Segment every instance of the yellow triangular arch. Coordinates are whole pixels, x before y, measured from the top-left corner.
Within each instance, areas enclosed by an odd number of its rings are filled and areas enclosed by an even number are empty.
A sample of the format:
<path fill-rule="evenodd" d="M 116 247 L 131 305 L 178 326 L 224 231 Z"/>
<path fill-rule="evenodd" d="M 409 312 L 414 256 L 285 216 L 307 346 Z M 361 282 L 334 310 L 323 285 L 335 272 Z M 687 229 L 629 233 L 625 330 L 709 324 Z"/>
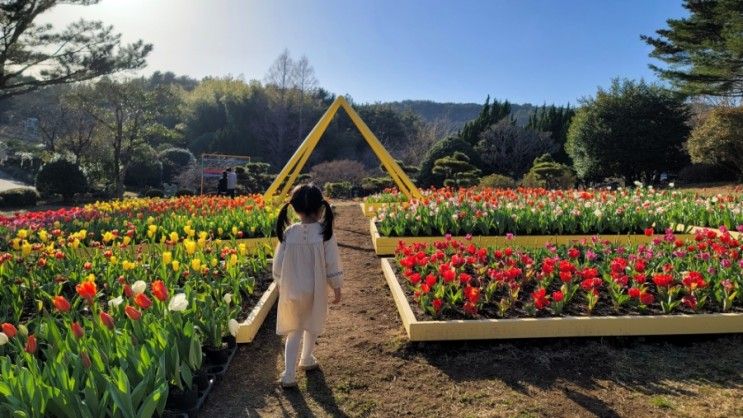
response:
<path fill-rule="evenodd" d="M 409 198 L 422 198 L 421 193 L 364 122 L 343 96 L 339 96 L 330 106 L 304 140 L 264 194 L 265 201 L 269 201 L 276 196 L 284 196 L 288 194 L 312 152 L 335 115 L 340 108 L 344 109 L 391 177 L 402 193 Z M 283 183 L 283 187 L 280 193 L 278 191 Z"/>

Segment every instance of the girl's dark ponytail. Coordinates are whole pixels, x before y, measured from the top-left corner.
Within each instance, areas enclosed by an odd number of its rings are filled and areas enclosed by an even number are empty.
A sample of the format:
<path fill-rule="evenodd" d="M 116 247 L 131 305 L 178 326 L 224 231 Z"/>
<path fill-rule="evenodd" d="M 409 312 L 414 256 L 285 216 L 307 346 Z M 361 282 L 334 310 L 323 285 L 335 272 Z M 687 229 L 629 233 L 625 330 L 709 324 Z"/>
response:
<path fill-rule="evenodd" d="M 333 222 L 334 216 L 331 205 L 328 201 L 323 199 L 322 202 L 324 209 L 324 215 L 322 224 L 323 230 L 323 238 L 325 242 L 331 239 L 333 235 Z"/>
<path fill-rule="evenodd" d="M 284 233 L 289 221 L 288 217 L 288 213 L 289 203 L 286 203 L 281 209 L 278 216 L 276 224 L 276 235 L 279 241 L 282 242 L 284 241 Z"/>

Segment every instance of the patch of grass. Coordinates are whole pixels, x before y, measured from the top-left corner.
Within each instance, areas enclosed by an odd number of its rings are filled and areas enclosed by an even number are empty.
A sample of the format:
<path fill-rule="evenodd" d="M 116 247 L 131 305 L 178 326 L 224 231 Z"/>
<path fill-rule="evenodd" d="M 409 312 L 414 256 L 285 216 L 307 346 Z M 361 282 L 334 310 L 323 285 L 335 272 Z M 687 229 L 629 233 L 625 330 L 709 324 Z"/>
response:
<path fill-rule="evenodd" d="M 669 400 L 666 398 L 662 396 L 655 396 L 651 398 L 650 402 L 653 406 L 664 409 L 675 409 L 675 405 Z"/>
<path fill-rule="evenodd" d="M 355 390 L 362 390 L 367 388 L 368 386 L 366 383 L 355 381 L 351 379 L 347 379 L 335 385 L 334 389 L 341 393 L 348 394 Z"/>

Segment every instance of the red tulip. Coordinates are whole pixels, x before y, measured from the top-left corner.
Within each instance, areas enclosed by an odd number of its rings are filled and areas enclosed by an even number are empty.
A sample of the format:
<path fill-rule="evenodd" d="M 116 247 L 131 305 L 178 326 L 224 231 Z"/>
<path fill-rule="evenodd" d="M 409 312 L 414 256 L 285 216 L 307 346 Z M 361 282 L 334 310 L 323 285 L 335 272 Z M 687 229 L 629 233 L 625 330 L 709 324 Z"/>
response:
<path fill-rule="evenodd" d="M 102 323 L 108 328 L 112 330 L 114 328 L 115 324 L 115 323 L 112 317 L 107 313 L 103 311 L 101 311 L 99 315 L 99 317 Z"/>
<path fill-rule="evenodd" d="M 564 300 L 564 296 L 563 292 L 558 290 L 559 291 L 554 291 L 552 294 L 552 298 L 554 302 L 558 303 Z"/>
<path fill-rule="evenodd" d="M 441 299 L 437 298 L 432 301 L 432 303 L 433 307 L 435 311 L 435 312 L 439 312 L 441 310 L 443 303 L 443 302 Z"/>
<path fill-rule="evenodd" d="M 644 233 L 645 236 L 652 236 L 654 234 L 654 230 L 651 226 L 651 228 L 645 228 Z"/>
<path fill-rule="evenodd" d="M 27 340 L 25 347 L 25 351 L 28 353 L 33 354 L 36 352 L 37 348 L 37 341 L 35 336 L 34 335 L 30 335 Z"/>
<path fill-rule="evenodd" d="M 580 251 L 576 248 L 573 247 L 568 250 L 568 256 L 571 258 L 575 259 L 579 257 L 580 255 Z"/>
<path fill-rule="evenodd" d="M 140 311 L 128 304 L 125 308 L 125 314 L 132 320 L 138 320 L 141 318 L 142 314 Z"/>
<path fill-rule="evenodd" d="M 158 300 L 163 301 L 167 300 L 168 296 L 168 292 L 167 288 L 162 280 L 157 280 L 152 283 L 151 287 L 152 289 L 152 293 Z"/>
<path fill-rule="evenodd" d="M 143 309 L 147 309 L 152 306 L 152 302 L 144 293 L 140 293 L 140 294 L 135 295 L 134 300 L 137 305 Z"/>
<path fill-rule="evenodd" d="M 123 292 L 126 297 L 129 298 L 133 295 L 133 292 L 130 285 L 128 284 L 124 284 L 123 287 Z"/>
<path fill-rule="evenodd" d="M 630 297 L 631 298 L 638 298 L 641 294 L 641 292 L 639 288 L 638 288 L 633 287 L 628 290 L 628 294 Z"/>
<path fill-rule="evenodd" d="M 71 306 L 69 302 L 64 296 L 58 295 L 53 297 L 52 301 L 54 306 L 58 311 L 63 312 L 67 312 L 69 311 Z"/>
<path fill-rule="evenodd" d="M 84 269 L 89 271 L 90 270 L 93 268 L 92 263 L 88 262 L 85 262 L 83 266 Z"/>
<path fill-rule="evenodd" d="M 84 336 L 85 332 L 78 322 L 74 322 L 72 323 L 71 324 L 71 329 L 74 336 L 78 339 L 82 338 Z"/>
<path fill-rule="evenodd" d="M 95 281 L 85 281 L 82 283 L 77 285 L 76 288 L 78 294 L 85 299 L 90 303 L 97 293 L 97 289 Z"/>
<path fill-rule="evenodd" d="M 5 333 L 8 338 L 12 338 L 16 336 L 17 332 L 17 331 L 16 327 L 12 324 L 8 323 L 3 323 L 1 327 L 2 327 L 2 332 Z"/>
<path fill-rule="evenodd" d="M 639 298 L 641 303 L 645 305 L 649 305 L 653 303 L 655 299 L 653 295 L 649 293 L 645 292 L 644 292 L 640 294 Z"/>
<path fill-rule="evenodd" d="M 655 274 L 652 279 L 656 286 L 661 287 L 669 287 L 673 282 L 673 276 L 669 274 Z"/>

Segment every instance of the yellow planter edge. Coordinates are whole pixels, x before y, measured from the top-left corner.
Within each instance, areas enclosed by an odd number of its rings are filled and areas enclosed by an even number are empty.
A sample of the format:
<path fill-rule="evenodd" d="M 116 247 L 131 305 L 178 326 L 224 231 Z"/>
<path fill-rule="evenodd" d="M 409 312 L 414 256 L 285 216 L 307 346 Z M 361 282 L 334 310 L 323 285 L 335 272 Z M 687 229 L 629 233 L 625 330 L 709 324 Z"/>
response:
<path fill-rule="evenodd" d="M 237 343 L 249 343 L 253 341 L 265 319 L 272 308 L 278 297 L 278 289 L 275 282 L 273 282 L 259 300 L 245 320 L 240 323 L 236 337 Z"/>
<path fill-rule="evenodd" d="M 415 317 L 405 294 L 394 272 L 389 258 L 382 258 L 382 269 L 410 341 L 480 340 L 490 339 L 544 338 L 567 337 L 625 336 L 736 333 L 743 333 L 743 313 L 688 314 L 672 315 L 581 317 L 525 318 L 469 320 L 430 321 L 418 321 Z"/>
<path fill-rule="evenodd" d="M 360 202 L 360 206 L 365 217 L 371 218 L 375 217 L 377 212 L 381 209 L 386 207 L 390 204 L 386 203 L 370 203 Z"/>

